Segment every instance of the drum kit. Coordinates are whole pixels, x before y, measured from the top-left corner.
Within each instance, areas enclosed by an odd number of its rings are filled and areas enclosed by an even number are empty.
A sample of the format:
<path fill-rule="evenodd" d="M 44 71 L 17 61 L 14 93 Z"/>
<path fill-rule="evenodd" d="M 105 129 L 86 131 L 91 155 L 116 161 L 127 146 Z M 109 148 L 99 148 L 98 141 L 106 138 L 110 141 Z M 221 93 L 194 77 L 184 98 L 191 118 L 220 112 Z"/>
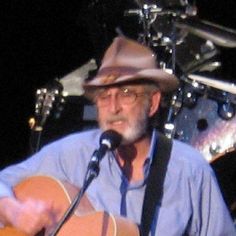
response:
<path fill-rule="evenodd" d="M 159 66 L 165 69 L 169 69 L 179 77 L 181 84 L 171 100 L 167 117 L 164 123 L 164 131 L 167 136 L 189 143 L 201 152 L 208 162 L 212 162 L 226 153 L 236 149 L 236 84 L 228 82 L 202 75 L 206 71 L 209 73 L 219 68 L 221 64 L 216 57 L 219 53 L 218 47 L 236 48 L 236 31 L 232 29 L 220 26 L 204 20 L 200 20 L 197 16 L 197 6 L 187 0 L 183 1 L 171 0 L 173 1 L 147 1 L 137 0 L 136 2 L 139 8 L 126 10 L 124 15 L 138 15 L 139 19 L 143 26 L 143 30 L 138 39 L 156 51 L 158 55 L 163 55 L 160 59 Z"/>
<path fill-rule="evenodd" d="M 196 5 L 187 0 L 152 1 L 138 0 L 134 0 L 136 8 L 132 9 L 126 9 L 123 17 L 136 16 L 139 23 L 143 31 L 139 32 L 137 40 L 150 47 L 157 53 L 160 67 L 171 70 L 180 79 L 180 86 L 170 99 L 166 119 L 165 117 L 163 128 L 165 134 L 169 137 L 178 139 L 191 145 L 200 151 L 205 159 L 211 164 L 217 173 L 219 172 L 219 181 L 222 182 L 226 200 L 234 216 L 236 215 L 236 143 L 236 84 L 213 77 L 205 76 L 204 71 L 208 75 L 219 68 L 221 64 L 217 57 L 218 56 L 220 47 L 232 48 L 236 48 L 236 31 L 232 29 L 201 20 L 197 17 L 197 9 Z M 83 93 L 82 89 L 75 90 L 75 87 L 80 88 L 81 81 L 87 78 L 89 73 L 97 69 L 95 61 L 93 59 L 75 71 L 58 80 L 63 86 L 62 97 L 81 96 Z M 90 108 L 87 115 L 91 117 L 92 110 Z M 86 117 L 86 107 L 92 108 L 86 104 L 84 114 Z M 95 4 L 100 1 L 94 1 Z"/>

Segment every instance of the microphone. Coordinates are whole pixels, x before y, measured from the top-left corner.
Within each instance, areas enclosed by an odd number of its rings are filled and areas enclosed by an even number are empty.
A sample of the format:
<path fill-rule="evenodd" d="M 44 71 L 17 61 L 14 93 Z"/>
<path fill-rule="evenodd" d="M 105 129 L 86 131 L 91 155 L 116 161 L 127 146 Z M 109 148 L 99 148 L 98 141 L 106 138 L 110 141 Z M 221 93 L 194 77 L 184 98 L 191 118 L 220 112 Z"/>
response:
<path fill-rule="evenodd" d="M 113 150 L 117 148 L 120 144 L 122 139 L 122 136 L 117 132 L 113 130 L 108 130 L 104 132 L 103 132 L 100 137 L 100 145 L 99 149 L 95 150 L 91 158 L 90 162 L 88 166 L 88 171 L 93 174 L 96 178 L 99 172 L 99 164 L 101 160 L 104 156 L 108 150 Z"/>

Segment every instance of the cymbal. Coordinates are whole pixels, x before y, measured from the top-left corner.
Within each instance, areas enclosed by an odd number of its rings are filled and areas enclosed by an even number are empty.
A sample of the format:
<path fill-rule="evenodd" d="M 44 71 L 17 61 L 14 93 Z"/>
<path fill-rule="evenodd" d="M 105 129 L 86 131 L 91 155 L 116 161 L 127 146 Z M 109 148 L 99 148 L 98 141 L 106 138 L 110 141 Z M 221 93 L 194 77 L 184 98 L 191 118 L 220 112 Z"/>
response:
<path fill-rule="evenodd" d="M 236 95 L 236 84 L 231 83 L 223 81 L 220 81 L 212 78 L 208 78 L 203 76 L 191 74 L 187 76 L 192 80 L 196 81 L 200 83 L 217 89 L 234 94 Z"/>
<path fill-rule="evenodd" d="M 235 30 L 215 24 L 212 23 L 207 21 L 201 20 L 197 18 L 193 17 L 189 18 L 183 19 L 179 19 L 174 23 L 177 28 L 183 29 L 190 33 L 191 33 L 197 36 L 211 41 L 217 45 L 225 47 L 233 48 L 236 47 L 236 30 Z"/>

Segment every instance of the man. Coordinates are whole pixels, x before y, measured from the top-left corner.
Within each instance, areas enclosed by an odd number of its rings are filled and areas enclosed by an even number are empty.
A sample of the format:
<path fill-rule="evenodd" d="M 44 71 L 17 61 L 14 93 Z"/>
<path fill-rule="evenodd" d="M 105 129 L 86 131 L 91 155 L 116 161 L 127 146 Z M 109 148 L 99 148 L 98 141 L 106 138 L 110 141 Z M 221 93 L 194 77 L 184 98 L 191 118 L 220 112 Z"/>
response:
<path fill-rule="evenodd" d="M 11 188 L 24 179 L 34 175 L 48 175 L 61 180 L 65 180 L 78 187 L 82 186 L 87 167 L 94 150 L 98 149 L 100 136 L 103 131 L 112 129 L 122 135 L 121 145 L 113 151 L 108 151 L 100 164 L 100 173 L 86 191 L 86 195 L 96 211 L 107 211 L 115 215 L 120 215 L 128 218 L 138 225 L 142 225 L 141 218 L 144 195 L 149 171 L 155 155 L 154 149 L 160 137 L 157 131 L 149 125 L 150 118 L 157 112 L 161 97 L 161 93 L 166 93 L 174 90 L 177 86 L 178 82 L 175 76 L 171 75 L 156 67 L 156 59 L 152 51 L 134 41 L 118 36 L 106 52 L 97 76 L 84 84 L 85 95 L 95 102 L 98 112 L 98 120 L 101 130 L 93 130 L 71 135 L 45 147 L 38 153 L 22 163 L 5 169 L 0 174 L 0 220 L 3 225 L 11 225 L 29 234 L 34 234 L 43 228 L 55 223 L 56 217 L 52 204 L 32 199 L 22 202 L 15 198 Z M 212 170 L 201 155 L 191 147 L 178 141 L 174 140 L 172 146 L 171 154 L 163 187 L 163 194 L 160 206 L 156 205 L 151 227 L 151 235 L 235 235 L 235 230 L 231 219 L 223 200 Z"/>

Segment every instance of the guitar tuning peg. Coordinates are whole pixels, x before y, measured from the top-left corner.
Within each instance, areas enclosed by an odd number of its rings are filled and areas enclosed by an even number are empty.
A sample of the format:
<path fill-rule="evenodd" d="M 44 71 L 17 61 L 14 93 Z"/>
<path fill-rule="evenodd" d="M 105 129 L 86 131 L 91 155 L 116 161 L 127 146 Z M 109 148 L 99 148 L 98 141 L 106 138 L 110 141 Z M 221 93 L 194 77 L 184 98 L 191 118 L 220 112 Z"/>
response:
<path fill-rule="evenodd" d="M 34 117 L 30 117 L 28 121 L 28 122 L 30 129 L 33 129 L 35 126 L 36 122 Z"/>

